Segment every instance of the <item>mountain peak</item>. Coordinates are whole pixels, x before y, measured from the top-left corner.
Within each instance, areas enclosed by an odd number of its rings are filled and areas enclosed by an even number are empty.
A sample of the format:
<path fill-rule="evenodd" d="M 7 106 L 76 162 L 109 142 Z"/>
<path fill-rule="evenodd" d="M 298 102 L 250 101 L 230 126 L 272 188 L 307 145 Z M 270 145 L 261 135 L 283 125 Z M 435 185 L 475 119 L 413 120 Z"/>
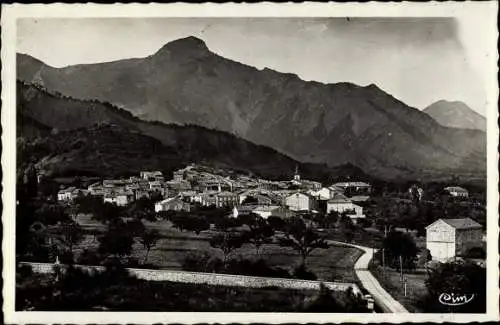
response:
<path fill-rule="evenodd" d="M 460 101 L 455 101 L 439 100 L 426 108 L 422 111 L 429 115 L 436 120 L 439 124 L 450 127 L 454 127 L 470 129 L 476 129 L 484 131 L 486 130 L 486 121 L 485 117 L 473 110 L 466 104 Z"/>
<path fill-rule="evenodd" d="M 154 56 L 173 55 L 179 54 L 183 55 L 204 54 L 210 53 L 210 52 L 204 41 L 194 36 L 189 36 L 189 37 L 178 39 L 170 42 L 164 45 Z"/>

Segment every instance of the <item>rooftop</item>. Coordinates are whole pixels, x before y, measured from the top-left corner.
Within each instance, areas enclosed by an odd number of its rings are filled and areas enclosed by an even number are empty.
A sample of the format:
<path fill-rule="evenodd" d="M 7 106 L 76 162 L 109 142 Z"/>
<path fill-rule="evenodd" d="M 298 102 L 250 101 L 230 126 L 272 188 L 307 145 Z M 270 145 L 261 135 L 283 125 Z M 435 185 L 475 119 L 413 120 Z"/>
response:
<path fill-rule="evenodd" d="M 344 203 L 353 202 L 348 197 L 343 194 L 339 193 L 334 193 L 332 198 L 329 201 L 328 199 L 328 203 Z"/>
<path fill-rule="evenodd" d="M 446 187 L 444 190 L 451 192 L 468 192 L 467 190 L 461 187 L 457 186 L 449 186 L 451 187 Z"/>
<path fill-rule="evenodd" d="M 466 229 L 483 228 L 480 224 L 469 218 L 463 218 L 459 219 L 442 219 L 442 220 L 456 229 Z"/>
<path fill-rule="evenodd" d="M 371 186 L 370 184 L 363 182 L 357 181 L 353 181 L 355 182 L 339 182 L 332 185 L 332 187 L 367 187 Z"/>
<path fill-rule="evenodd" d="M 440 219 L 425 228 L 428 228 L 432 226 L 437 222 L 441 220 L 456 229 L 481 229 L 482 227 L 480 224 L 473 220 L 469 218 L 461 218 L 457 219 Z"/>

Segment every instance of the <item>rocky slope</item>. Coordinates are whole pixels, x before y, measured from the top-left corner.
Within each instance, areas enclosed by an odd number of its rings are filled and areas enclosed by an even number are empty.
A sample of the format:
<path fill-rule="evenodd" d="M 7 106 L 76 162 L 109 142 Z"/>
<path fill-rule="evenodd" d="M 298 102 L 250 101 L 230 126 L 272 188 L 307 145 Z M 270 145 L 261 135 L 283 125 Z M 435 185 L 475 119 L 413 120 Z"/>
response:
<path fill-rule="evenodd" d="M 349 165 L 332 168 L 316 164 L 302 164 L 270 148 L 254 144 L 231 134 L 194 125 L 184 126 L 142 121 L 126 111 L 117 108 L 110 104 L 96 101 L 84 101 L 52 94 L 34 85 L 18 82 L 17 92 L 18 114 L 18 145 L 19 161 L 21 165 L 35 160 L 40 168 L 51 174 L 61 174 L 112 175 L 136 172 L 147 169 L 157 169 L 170 171 L 192 162 L 230 169 L 246 173 L 251 172 L 268 178 L 281 179 L 290 179 L 297 164 L 304 175 L 319 180 L 330 181 L 336 177 L 348 175 L 355 177 L 365 176 L 361 170 Z"/>
<path fill-rule="evenodd" d="M 485 173 L 485 134 L 481 131 L 443 127 L 428 115 L 401 102 L 374 85 L 362 87 L 349 83 L 326 84 L 304 81 L 292 74 L 281 73 L 268 69 L 260 70 L 222 57 L 210 51 L 204 42 L 193 37 L 170 42 L 150 57 L 95 64 L 69 66 L 65 68 L 54 68 L 26 55 L 18 55 L 18 77 L 22 80 L 41 84 L 52 92 L 57 92 L 77 98 L 96 99 L 114 104 L 142 119 L 170 123 L 198 125 L 231 133 L 255 143 L 273 148 L 297 160 L 304 162 L 325 163 L 331 166 L 348 163 L 355 165 L 372 174 L 387 178 L 414 177 L 422 175 Z"/>

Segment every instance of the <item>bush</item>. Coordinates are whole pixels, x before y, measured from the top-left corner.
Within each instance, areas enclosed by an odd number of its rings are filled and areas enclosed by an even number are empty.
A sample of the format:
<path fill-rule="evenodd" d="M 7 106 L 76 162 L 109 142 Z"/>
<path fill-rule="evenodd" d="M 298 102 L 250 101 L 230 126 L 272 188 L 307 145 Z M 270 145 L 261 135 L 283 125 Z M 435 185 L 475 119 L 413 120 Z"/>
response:
<path fill-rule="evenodd" d="M 103 258 L 101 255 L 94 251 L 89 250 L 86 247 L 78 257 L 77 260 L 77 264 L 86 265 L 100 265 L 103 260 Z"/>
<path fill-rule="evenodd" d="M 268 266 L 264 259 L 260 259 L 256 260 L 240 259 L 233 259 L 229 261 L 224 273 L 246 275 L 252 276 L 271 277 L 288 278 L 292 278 L 291 274 L 287 270 L 277 267 L 272 267 Z"/>
<path fill-rule="evenodd" d="M 28 277 L 32 275 L 33 273 L 33 271 L 31 265 L 23 264 L 17 264 L 16 267 L 16 273 L 22 277 Z"/>
<path fill-rule="evenodd" d="M 454 262 L 441 264 L 431 271 L 430 275 L 426 281 L 426 286 L 428 290 L 427 296 L 422 300 L 421 305 L 422 309 L 426 312 L 439 313 L 482 313 L 486 312 L 486 269 L 472 263 L 464 262 Z M 465 295 L 474 298 L 468 303 L 456 306 L 448 306 L 441 303 L 440 298 L 442 294 L 453 295 L 457 297 Z"/>
<path fill-rule="evenodd" d="M 195 251 L 188 254 L 184 259 L 182 263 L 182 270 L 186 271 L 197 272 L 212 272 L 209 267 L 209 261 L 211 258 L 210 254 L 206 252 L 201 252 Z"/>
<path fill-rule="evenodd" d="M 294 269 L 293 272 L 293 277 L 297 279 L 312 280 L 317 280 L 317 276 L 311 271 L 307 270 L 307 268 L 302 264 Z"/>
<path fill-rule="evenodd" d="M 465 257 L 468 258 L 480 259 L 484 259 L 486 258 L 486 254 L 485 250 L 481 247 L 471 247 L 466 253 Z"/>
<path fill-rule="evenodd" d="M 331 291 L 322 283 L 320 285 L 320 289 L 317 295 L 310 301 L 306 300 L 304 303 L 304 312 L 332 312 L 341 310 L 341 306 L 334 298 Z"/>

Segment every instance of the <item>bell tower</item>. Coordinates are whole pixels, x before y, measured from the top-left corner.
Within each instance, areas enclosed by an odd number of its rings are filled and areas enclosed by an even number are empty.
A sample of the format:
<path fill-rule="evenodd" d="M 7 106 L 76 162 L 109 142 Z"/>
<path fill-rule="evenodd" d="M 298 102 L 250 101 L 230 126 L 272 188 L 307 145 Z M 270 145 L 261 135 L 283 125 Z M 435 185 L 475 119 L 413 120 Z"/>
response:
<path fill-rule="evenodd" d="M 298 165 L 296 165 L 294 177 L 295 182 L 296 181 L 300 181 L 300 175 L 298 171 Z"/>

